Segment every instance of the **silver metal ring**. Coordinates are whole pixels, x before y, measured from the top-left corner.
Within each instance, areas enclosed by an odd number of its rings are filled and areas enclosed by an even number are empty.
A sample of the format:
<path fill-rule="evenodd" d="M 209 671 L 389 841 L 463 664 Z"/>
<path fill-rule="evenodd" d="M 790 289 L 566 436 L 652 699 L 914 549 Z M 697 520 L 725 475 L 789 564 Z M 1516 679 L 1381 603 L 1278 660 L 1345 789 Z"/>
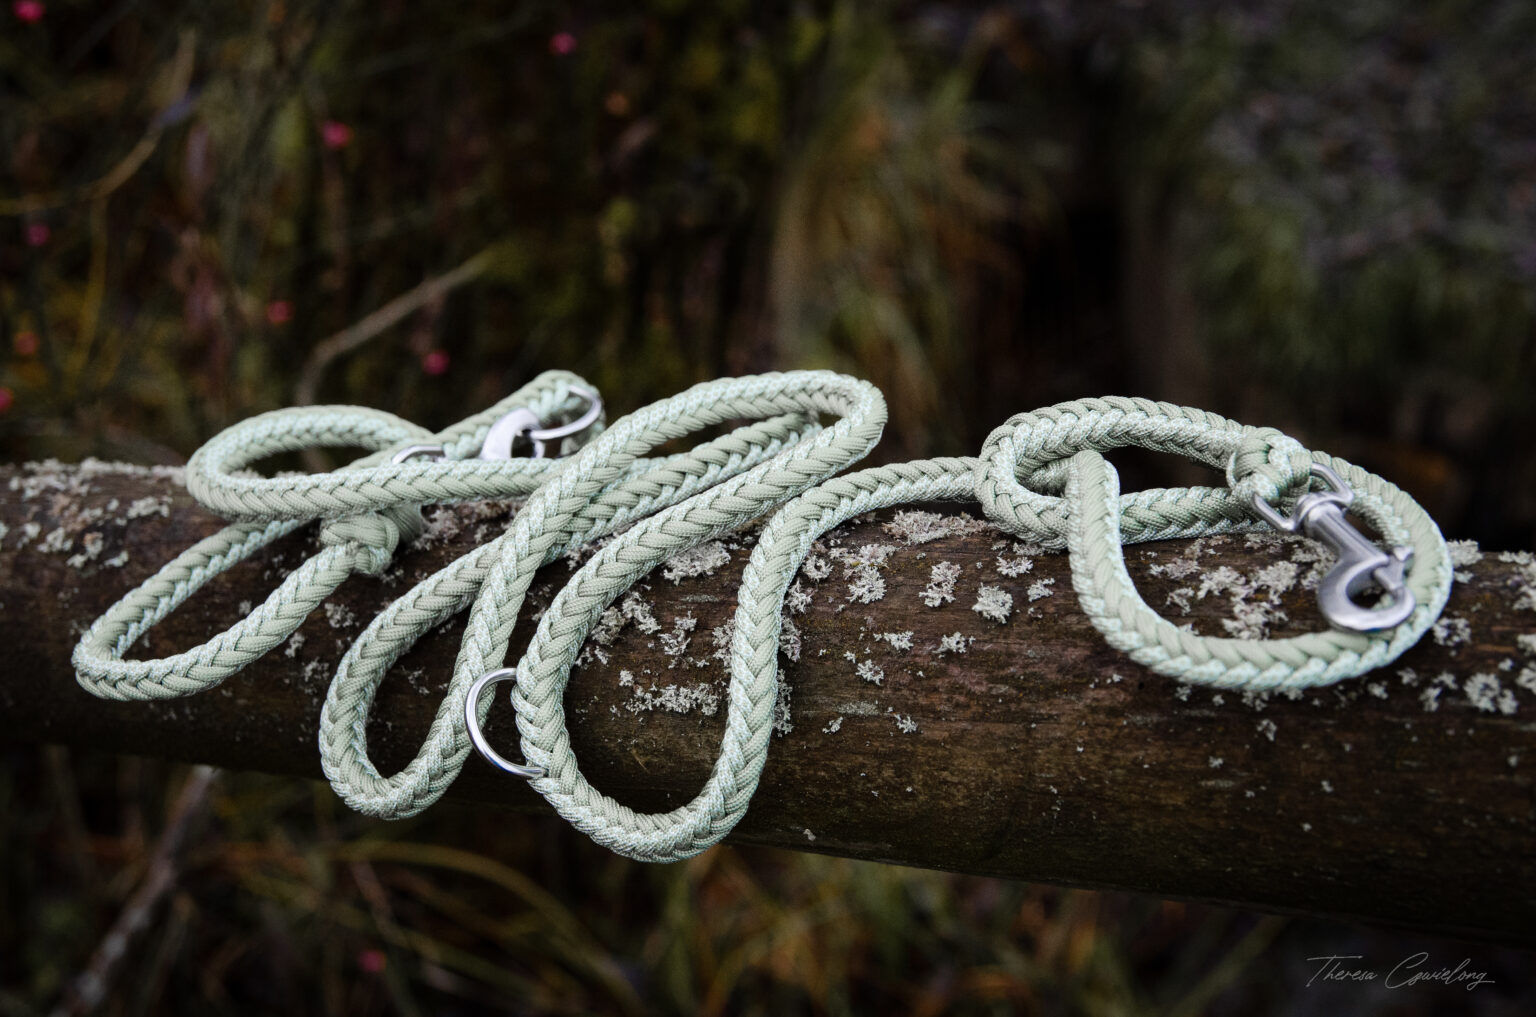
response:
<path fill-rule="evenodd" d="M 547 771 L 542 767 L 518 764 L 503 757 L 491 746 L 482 733 L 478 717 L 478 706 L 481 695 L 487 686 L 503 681 L 515 680 L 517 676 L 516 668 L 501 668 L 482 675 L 471 687 L 465 699 L 464 718 L 467 732 L 476 750 L 491 764 L 513 775 L 530 779 L 545 776 Z"/>
<path fill-rule="evenodd" d="M 571 393 L 588 400 L 589 406 L 577 419 L 553 428 L 536 428 L 526 432 L 532 441 L 547 443 L 580 434 L 594 424 L 603 411 L 603 401 L 596 391 L 585 386 L 573 384 L 568 387 Z"/>
<path fill-rule="evenodd" d="M 429 456 L 435 459 L 441 459 L 445 457 L 446 453 L 444 446 L 437 444 L 415 444 L 406 447 L 395 453 L 391 458 L 390 462 L 396 464 L 403 463 L 417 456 Z"/>

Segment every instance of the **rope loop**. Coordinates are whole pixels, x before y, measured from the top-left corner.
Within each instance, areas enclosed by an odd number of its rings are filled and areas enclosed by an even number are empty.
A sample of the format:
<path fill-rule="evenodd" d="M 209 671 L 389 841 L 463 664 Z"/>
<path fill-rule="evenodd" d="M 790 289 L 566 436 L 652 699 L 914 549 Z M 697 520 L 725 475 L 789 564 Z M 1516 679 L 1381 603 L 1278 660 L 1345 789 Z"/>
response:
<path fill-rule="evenodd" d="M 377 574 L 387 567 L 400 541 L 422 532 L 420 505 L 433 502 L 527 495 L 558 469 L 559 460 L 515 460 L 496 463 L 471 459 L 494 424 L 513 409 L 530 408 L 545 421 L 584 410 L 590 402 L 572 389 L 588 387 L 576 374 L 546 371 L 496 405 L 436 435 L 389 413 L 356 407 L 302 407 L 260 414 L 227 428 L 201 447 L 188 463 L 188 491 L 207 508 L 237 522 L 179 555 L 113 606 L 84 635 L 71 657 L 79 681 L 87 690 L 107 698 L 130 700 L 185 696 L 216 685 L 290 637 L 307 616 L 353 572 Z M 320 551 L 294 570 L 253 613 L 189 651 L 154 660 L 125 659 L 134 642 L 214 577 L 306 523 L 321 519 Z M 340 470 L 306 475 L 254 476 L 247 467 L 273 455 L 313 447 L 365 447 L 373 452 Z M 387 462 L 393 451 L 429 439 L 444 446 L 445 461 Z"/>
<path fill-rule="evenodd" d="M 385 512 L 359 514 L 326 521 L 322 524 L 319 535 L 320 544 L 326 547 L 341 546 L 351 548 L 357 556 L 354 570 L 371 575 L 378 575 L 387 567 L 402 537 L 402 529 L 397 519 L 406 514 L 397 509 Z M 412 538 L 421 531 L 423 523 L 419 510 L 409 509 L 415 519 L 408 532 Z"/>
<path fill-rule="evenodd" d="M 1314 460 L 1312 454 L 1296 440 L 1272 427 L 1248 429 L 1241 439 L 1229 462 L 1227 473 L 1229 485 L 1234 495 L 1246 504 L 1256 496 L 1272 506 L 1284 499 L 1295 498 L 1306 492 L 1312 481 L 1311 470 Z"/>
<path fill-rule="evenodd" d="M 1103 451 L 1128 445 L 1177 454 L 1218 469 L 1224 468 L 1249 429 L 1233 421 L 1205 411 L 1138 398 L 1110 397 L 1077 400 L 1014 416 L 987 436 L 978 461 L 975 493 L 986 514 L 1004 528 L 1055 549 L 1065 547 L 1069 525 L 1067 505 L 1060 496 L 1066 481 L 1065 462 L 1081 450 Z M 1150 489 L 1120 498 L 1123 538 L 1128 542 L 1187 537 L 1249 529 L 1256 525 L 1247 504 L 1226 488 L 1191 487 L 1172 489 Z"/>

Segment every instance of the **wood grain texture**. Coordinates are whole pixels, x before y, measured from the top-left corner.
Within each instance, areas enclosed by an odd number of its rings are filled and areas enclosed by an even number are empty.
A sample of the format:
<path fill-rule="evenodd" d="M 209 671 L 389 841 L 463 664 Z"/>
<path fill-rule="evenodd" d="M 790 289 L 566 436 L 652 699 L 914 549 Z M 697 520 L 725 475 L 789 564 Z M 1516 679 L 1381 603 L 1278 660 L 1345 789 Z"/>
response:
<path fill-rule="evenodd" d="M 825 578 L 801 577 L 798 660 L 781 659 L 789 688 L 787 731 L 775 736 L 760 792 L 732 839 L 941 869 L 1367 919 L 1527 943 L 1536 942 L 1536 566 L 1529 555 L 1467 557 L 1440 630 L 1388 669 L 1292 700 L 1181 687 L 1134 664 L 1104 644 L 1077 609 L 1064 555 L 1035 553 L 952 507 L 896 525 L 885 511 L 830 533 L 816 554 Z M 290 642 L 212 692 L 159 703 L 100 702 L 77 687 L 68 660 L 78 633 L 110 603 L 218 522 L 185 496 L 175 472 L 92 465 L 0 467 L 0 639 L 10 659 L 0 683 L 0 730 L 10 737 L 317 778 L 317 710 L 337 658 L 369 617 L 423 575 L 501 530 L 507 506 L 432 508 L 430 533 L 381 580 L 355 576 Z M 671 580 L 659 569 L 636 589 L 658 631 L 631 620 L 606 647 L 590 642 L 566 698 L 576 750 L 593 784 L 639 809 L 669 809 L 691 798 L 708 773 L 724 725 L 725 668 L 717 653 L 751 543 L 743 536 L 693 560 L 713 572 Z M 1295 634 L 1319 623 L 1304 581 L 1317 555 L 1301 540 L 1233 537 L 1142 545 L 1129 551 L 1130 570 L 1149 602 L 1208 635 L 1264 624 L 1271 635 Z M 451 669 L 463 618 L 428 637 L 392 671 L 375 704 L 369 738 L 381 767 L 398 768 L 416 751 Z M 182 650 L 232 622 L 314 548 L 306 531 L 223 577 L 151 633 L 146 655 Z M 451 796 L 527 809 L 544 807 L 530 790 L 471 757 Z M 525 620 L 546 604 L 574 565 L 558 561 L 539 574 Z M 974 610 L 984 583 L 1012 596 L 1012 610 L 1001 624 Z M 951 599 L 928 606 L 935 565 L 958 566 Z M 490 736 L 515 753 L 509 706 L 493 711 Z M 524 621 L 514 638 L 513 660 L 533 627 Z"/>

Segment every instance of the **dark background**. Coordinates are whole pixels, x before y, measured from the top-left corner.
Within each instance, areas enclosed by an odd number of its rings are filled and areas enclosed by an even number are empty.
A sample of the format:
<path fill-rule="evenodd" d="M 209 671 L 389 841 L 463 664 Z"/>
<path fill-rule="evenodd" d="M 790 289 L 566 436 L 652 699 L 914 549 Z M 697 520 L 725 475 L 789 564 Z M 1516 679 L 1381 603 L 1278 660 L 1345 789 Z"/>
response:
<path fill-rule="evenodd" d="M 617 413 L 718 375 L 803 367 L 838 367 L 879 384 L 894 409 L 878 458 L 971 453 L 1009 413 L 1088 394 L 1142 394 L 1278 427 L 1383 474 L 1419 497 L 1449 535 L 1496 549 L 1536 548 L 1536 302 L 1536 9 L 1527 3 L 1375 2 L 892 4 L 645 1 L 633 4 L 49 2 L 0 8 L 0 457 L 180 462 L 221 426 L 299 400 L 364 403 L 442 427 L 551 366 L 595 381 Z M 1442 942 L 1434 956 L 1507 967 L 1499 988 L 1456 994 L 1305 988 L 1305 957 L 1352 944 L 1395 963 L 1403 941 L 1361 929 L 730 848 L 667 870 L 610 859 L 554 824 L 445 811 L 410 833 L 532 873 L 592 935 L 575 947 L 462 871 L 335 862 L 326 846 L 378 834 L 319 790 L 232 774 L 216 786 L 177 889 L 129 957 L 111 995 L 117 1012 L 624 1010 L 581 972 L 605 964 L 659 1010 L 998 1012 L 1498 1012 L 1531 993 L 1529 955 Z M 160 764 L 14 749 L 1 775 L 0 1014 L 45 1012 L 88 958 L 137 881 L 183 771 Z M 1176 463 L 1121 457 L 1127 488 L 1187 476 Z"/>

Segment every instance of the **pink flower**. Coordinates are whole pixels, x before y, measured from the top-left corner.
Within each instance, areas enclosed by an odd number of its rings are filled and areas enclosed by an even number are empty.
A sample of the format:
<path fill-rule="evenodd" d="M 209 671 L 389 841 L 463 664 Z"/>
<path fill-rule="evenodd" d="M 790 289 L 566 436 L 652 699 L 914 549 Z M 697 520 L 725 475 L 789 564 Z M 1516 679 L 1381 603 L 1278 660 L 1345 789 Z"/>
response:
<path fill-rule="evenodd" d="M 371 948 L 360 951 L 357 958 L 359 967 L 365 972 L 371 974 L 380 974 L 386 967 L 386 958 L 382 951 Z"/>
<path fill-rule="evenodd" d="M 421 360 L 421 368 L 424 373 L 430 376 L 438 376 L 444 374 L 448 369 L 450 361 L 449 354 L 443 349 L 433 349 L 425 354 Z"/>
<path fill-rule="evenodd" d="M 25 23 L 35 23 L 42 19 L 46 10 L 45 5 L 37 0 L 16 0 L 12 5 L 13 15 L 19 20 Z"/>
<path fill-rule="evenodd" d="M 17 332 L 13 338 L 13 348 L 16 354 L 21 357 L 30 357 L 36 354 L 39 348 L 39 339 L 35 332 L 28 330 Z"/>
<path fill-rule="evenodd" d="M 269 303 L 266 308 L 266 317 L 269 324 L 276 326 L 285 324 L 291 320 L 293 311 L 292 304 L 286 300 L 276 300 Z"/>
<path fill-rule="evenodd" d="M 549 49 L 552 54 L 559 56 L 566 56 L 574 52 L 577 46 L 577 39 L 571 32 L 558 32 L 549 39 Z"/>
<path fill-rule="evenodd" d="M 46 244 L 51 236 L 51 230 L 45 222 L 29 222 L 25 228 L 25 238 L 28 245 L 34 247 L 40 247 Z"/>
<path fill-rule="evenodd" d="M 7 412 L 11 409 L 14 403 L 14 395 L 11 389 L 7 387 L 0 387 L 0 414 Z"/>
<path fill-rule="evenodd" d="M 339 121 L 328 120 L 323 123 L 321 128 L 322 142 L 329 149 L 338 150 L 347 146 L 353 140 L 353 129 L 348 125 Z"/>

